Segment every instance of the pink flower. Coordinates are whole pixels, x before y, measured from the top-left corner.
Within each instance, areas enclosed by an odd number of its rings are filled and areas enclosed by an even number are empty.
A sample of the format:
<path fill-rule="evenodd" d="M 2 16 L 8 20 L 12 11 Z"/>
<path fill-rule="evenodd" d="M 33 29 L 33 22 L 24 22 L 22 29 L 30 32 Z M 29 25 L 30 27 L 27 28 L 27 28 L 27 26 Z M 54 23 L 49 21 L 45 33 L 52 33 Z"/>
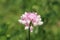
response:
<path fill-rule="evenodd" d="M 41 16 L 40 15 L 37 15 L 37 13 L 33 12 L 32 13 L 31 12 L 25 12 L 26 13 L 21 16 L 21 19 L 19 19 L 19 22 L 25 25 L 25 31 L 26 29 L 29 29 L 29 27 L 30 27 L 30 31 L 33 32 L 33 27 L 32 26 L 42 25 L 44 23 L 41 21 Z M 32 22 L 33 25 L 30 25 L 30 22 Z M 29 26 L 30 25 L 30 26 Z"/>

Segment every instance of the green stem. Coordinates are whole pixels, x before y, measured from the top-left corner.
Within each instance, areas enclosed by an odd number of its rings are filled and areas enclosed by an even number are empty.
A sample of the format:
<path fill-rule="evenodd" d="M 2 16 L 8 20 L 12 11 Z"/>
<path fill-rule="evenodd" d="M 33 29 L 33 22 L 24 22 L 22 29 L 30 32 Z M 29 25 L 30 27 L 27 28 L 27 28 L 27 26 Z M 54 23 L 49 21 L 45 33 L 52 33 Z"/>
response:
<path fill-rule="evenodd" d="M 30 40 L 30 26 L 29 29 L 29 35 L 28 33 L 29 37 L 29 40 Z"/>

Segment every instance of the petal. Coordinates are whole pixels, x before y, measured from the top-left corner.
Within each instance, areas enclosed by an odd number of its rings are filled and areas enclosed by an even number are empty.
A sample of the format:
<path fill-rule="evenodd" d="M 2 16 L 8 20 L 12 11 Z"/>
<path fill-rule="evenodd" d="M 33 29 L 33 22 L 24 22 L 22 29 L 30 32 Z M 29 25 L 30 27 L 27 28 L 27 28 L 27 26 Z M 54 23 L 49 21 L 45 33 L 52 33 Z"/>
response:
<path fill-rule="evenodd" d="M 36 11 L 35 14 L 37 15 Z"/>
<path fill-rule="evenodd" d="M 22 23 L 22 20 L 17 20 L 21 23 Z"/>
<path fill-rule="evenodd" d="M 19 20 L 18 20 L 20 23 L 25 24 L 26 22 L 27 21 Z"/>
<path fill-rule="evenodd" d="M 29 26 L 25 26 L 25 30 L 29 29 Z"/>
<path fill-rule="evenodd" d="M 27 14 L 27 12 L 24 13 Z"/>
<path fill-rule="evenodd" d="M 29 26 L 29 22 L 28 24 L 26 21 L 25 26 Z"/>
<path fill-rule="evenodd" d="M 25 24 L 26 22 L 27 21 L 19 20 L 18 20 L 20 23 Z"/>
<path fill-rule="evenodd" d="M 39 21 L 41 21 L 41 18 L 39 18 Z"/>
<path fill-rule="evenodd" d="M 30 32 L 33 32 L 33 27 L 31 25 L 30 30 Z"/>
<path fill-rule="evenodd" d="M 26 20 L 29 25 L 30 21 L 31 20 Z"/>
<path fill-rule="evenodd" d="M 26 21 L 22 21 L 22 24 L 26 24 Z"/>
<path fill-rule="evenodd" d="M 44 23 L 42 21 L 38 23 L 38 25 L 42 25 Z"/>
<path fill-rule="evenodd" d="M 42 16 L 39 15 L 36 17 L 40 18 Z"/>
<path fill-rule="evenodd" d="M 26 17 L 27 16 L 23 14 L 22 17 Z"/>
<path fill-rule="evenodd" d="M 37 26 L 37 23 L 33 23 L 34 26 Z"/>

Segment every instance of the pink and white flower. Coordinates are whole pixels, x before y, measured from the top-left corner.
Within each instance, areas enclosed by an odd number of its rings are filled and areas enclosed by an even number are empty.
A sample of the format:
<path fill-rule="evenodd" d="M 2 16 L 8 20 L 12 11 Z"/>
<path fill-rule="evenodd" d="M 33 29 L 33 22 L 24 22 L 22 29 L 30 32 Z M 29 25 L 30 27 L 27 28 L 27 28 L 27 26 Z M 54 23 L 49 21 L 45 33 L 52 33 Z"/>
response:
<path fill-rule="evenodd" d="M 23 14 L 19 20 L 19 22 L 25 25 L 25 31 L 27 28 L 28 30 L 30 26 L 30 31 L 33 32 L 33 27 L 32 26 L 42 25 L 43 23 L 41 20 L 41 16 L 40 15 L 36 15 L 38 14 L 34 12 L 25 12 L 25 14 Z M 31 21 L 33 25 L 29 26 L 30 24 Z"/>

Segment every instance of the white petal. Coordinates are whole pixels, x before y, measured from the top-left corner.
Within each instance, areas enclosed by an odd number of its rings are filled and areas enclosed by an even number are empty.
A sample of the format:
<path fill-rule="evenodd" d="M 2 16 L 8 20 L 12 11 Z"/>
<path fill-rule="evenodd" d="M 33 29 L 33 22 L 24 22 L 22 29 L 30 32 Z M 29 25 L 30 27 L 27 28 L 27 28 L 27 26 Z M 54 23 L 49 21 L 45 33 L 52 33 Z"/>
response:
<path fill-rule="evenodd" d="M 19 20 L 18 20 L 20 23 L 25 24 L 26 22 L 27 21 Z"/>
<path fill-rule="evenodd" d="M 37 14 L 36 11 L 35 14 Z"/>
<path fill-rule="evenodd" d="M 24 13 L 27 14 L 27 12 Z"/>
<path fill-rule="evenodd" d="M 41 21 L 41 18 L 37 18 L 36 21 Z"/>
<path fill-rule="evenodd" d="M 23 21 L 21 20 L 17 20 L 21 23 Z"/>
<path fill-rule="evenodd" d="M 25 30 L 29 29 L 29 26 L 25 26 Z"/>
<path fill-rule="evenodd" d="M 41 18 L 38 20 L 41 21 Z"/>
<path fill-rule="evenodd" d="M 38 25 L 42 25 L 43 23 L 44 22 L 39 22 Z"/>
<path fill-rule="evenodd" d="M 36 17 L 40 18 L 42 16 L 39 15 Z"/>
<path fill-rule="evenodd" d="M 26 21 L 21 21 L 23 25 L 24 23 L 25 25 Z"/>
<path fill-rule="evenodd" d="M 33 23 L 34 26 L 37 26 L 37 23 Z"/>
<path fill-rule="evenodd" d="M 23 14 L 22 17 L 26 17 L 27 16 Z"/>

